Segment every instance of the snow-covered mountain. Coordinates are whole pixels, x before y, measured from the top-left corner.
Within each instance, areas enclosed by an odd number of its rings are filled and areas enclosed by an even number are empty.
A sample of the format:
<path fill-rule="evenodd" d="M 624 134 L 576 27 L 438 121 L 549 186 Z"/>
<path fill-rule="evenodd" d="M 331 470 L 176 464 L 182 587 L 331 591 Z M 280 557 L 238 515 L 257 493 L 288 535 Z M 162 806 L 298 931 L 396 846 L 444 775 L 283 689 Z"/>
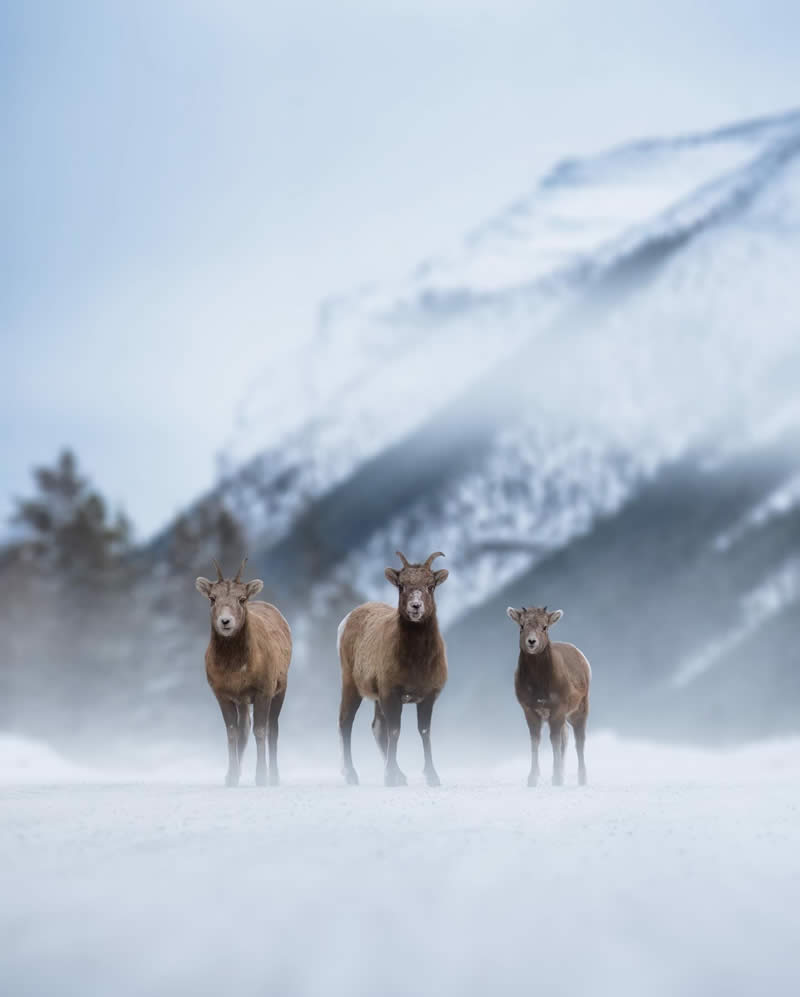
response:
<path fill-rule="evenodd" d="M 562 162 L 527 195 L 466 236 L 451 251 L 425 261 L 395 287 L 374 287 L 323 303 L 317 327 L 255 380 L 239 409 L 224 457 L 229 471 L 216 493 L 246 525 L 252 562 L 293 610 L 301 672 L 338 613 L 356 598 L 386 597 L 383 569 L 398 548 L 414 558 L 445 549 L 452 576 L 439 597 L 441 617 L 466 660 L 474 646 L 475 620 L 500 600 L 565 602 L 564 637 L 573 614 L 587 645 L 605 648 L 598 599 L 577 597 L 585 573 L 593 591 L 629 590 L 621 575 L 630 570 L 640 581 L 628 607 L 604 610 L 617 628 L 632 613 L 661 635 L 656 595 L 687 618 L 672 622 L 680 636 L 658 646 L 651 677 L 680 698 L 771 619 L 797 603 L 797 444 L 800 439 L 800 111 L 698 135 L 638 142 L 583 161 Z M 638 504 L 651 510 L 645 528 L 674 544 L 693 537 L 682 562 L 661 549 L 647 553 L 629 546 Z M 722 597 L 696 589 L 697 578 L 722 579 L 740 559 L 748 568 Z M 610 578 L 593 542 L 614 523 L 608 549 L 625 552 Z M 769 556 L 753 555 L 766 536 L 781 534 L 785 542 Z M 666 596 L 678 583 L 699 602 L 694 608 Z M 626 647 L 611 685 L 616 691 L 633 652 Z M 712 629 L 703 623 L 705 598 L 716 606 Z M 557 580 L 546 573 L 559 557 L 568 561 Z M 514 646 L 501 621 L 495 639 Z M 633 669 L 639 687 L 653 684 Z"/>
<path fill-rule="evenodd" d="M 584 162 L 564 161 L 530 193 L 467 235 L 449 254 L 422 262 L 399 286 L 369 289 L 322 303 L 317 328 L 297 343 L 295 352 L 270 360 L 242 400 L 224 459 L 236 464 L 269 448 L 283 452 L 299 434 L 319 444 L 316 460 L 332 459 L 333 443 L 341 438 L 348 450 L 361 438 L 366 452 L 377 452 L 485 371 L 487 336 L 500 358 L 541 330 L 594 279 L 618 262 L 658 243 L 683 238 L 735 211 L 765 186 L 796 151 L 800 133 L 800 113 L 744 124 L 706 135 L 635 143 Z M 419 403 L 393 421 L 385 419 L 385 400 L 397 390 L 409 393 Z M 364 452 L 358 449 L 351 460 L 339 457 L 345 468 Z"/>

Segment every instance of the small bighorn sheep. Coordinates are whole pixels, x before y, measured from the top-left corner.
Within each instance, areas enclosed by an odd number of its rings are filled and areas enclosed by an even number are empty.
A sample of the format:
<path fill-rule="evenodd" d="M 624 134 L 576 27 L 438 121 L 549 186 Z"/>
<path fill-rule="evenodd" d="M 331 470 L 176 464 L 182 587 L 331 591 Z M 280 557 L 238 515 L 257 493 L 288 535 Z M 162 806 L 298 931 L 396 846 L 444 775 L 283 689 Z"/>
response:
<path fill-rule="evenodd" d="M 425 760 L 424 772 L 428 786 L 440 785 L 431 754 L 430 729 L 433 706 L 447 679 L 446 647 L 438 627 L 434 591 L 448 576 L 447 569 L 431 570 L 433 560 L 444 555 L 436 551 L 422 564 L 410 564 L 402 553 L 396 552 L 403 564 L 401 570 L 386 567 L 385 576 L 399 591 L 398 608 L 376 602 L 365 603 L 350 612 L 338 627 L 338 648 L 342 673 L 342 692 L 339 719 L 344 774 L 348 784 L 358 784 L 358 777 L 351 757 L 351 731 L 354 718 L 363 698 L 375 700 L 375 712 L 372 727 L 376 741 L 385 761 L 385 784 L 389 786 L 406 785 L 407 781 L 396 761 L 397 744 L 400 731 L 402 706 L 407 703 L 417 703 L 418 729 L 422 739 Z"/>
<path fill-rule="evenodd" d="M 528 786 L 536 786 L 539 774 L 538 753 L 542 721 L 548 721 L 553 752 L 553 785 L 563 785 L 564 756 L 567 740 L 566 720 L 573 726 L 578 758 L 578 778 L 581 785 L 586 784 L 586 770 L 584 758 L 585 733 L 589 707 L 590 665 L 583 653 L 571 643 L 549 641 L 548 629 L 564 615 L 560 609 L 549 613 L 546 608 L 520 608 L 507 607 L 507 616 L 520 626 L 520 650 L 515 678 L 516 696 L 525 714 L 531 738 L 531 769 L 528 779 Z"/>
<path fill-rule="evenodd" d="M 285 696 L 292 649 L 290 629 L 287 622 L 275 606 L 265 602 L 247 602 L 264 588 L 260 579 L 244 583 L 240 579 L 248 558 L 244 558 L 234 579 L 226 580 L 218 563 L 214 560 L 217 576 L 215 583 L 201 576 L 196 579 L 196 588 L 210 600 L 211 636 L 205 657 L 207 679 L 219 703 L 227 731 L 229 760 L 226 785 L 235 787 L 239 783 L 241 760 L 251 731 L 250 704 L 253 704 L 253 725 L 257 746 L 256 785 L 267 785 L 267 768 L 265 754 L 265 738 L 269 740 L 269 783 L 276 786 L 279 781 L 277 761 L 278 720 Z"/>

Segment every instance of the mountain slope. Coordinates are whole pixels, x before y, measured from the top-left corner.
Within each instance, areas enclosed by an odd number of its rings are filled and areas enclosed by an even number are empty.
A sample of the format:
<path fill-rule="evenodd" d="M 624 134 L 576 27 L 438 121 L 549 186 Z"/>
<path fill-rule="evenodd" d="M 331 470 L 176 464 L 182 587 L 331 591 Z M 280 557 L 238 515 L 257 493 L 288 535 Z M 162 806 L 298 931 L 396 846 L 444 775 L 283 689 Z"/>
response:
<path fill-rule="evenodd" d="M 636 144 L 585 163 L 561 165 L 525 201 L 528 220 L 523 230 L 508 225 L 506 214 L 467 237 L 458 251 L 441 263 L 423 265 L 398 288 L 358 295 L 335 306 L 323 306 L 319 327 L 298 350 L 297 364 L 286 361 L 266 372 L 243 405 L 225 461 L 238 461 L 241 439 L 264 450 L 257 459 L 232 476 L 229 491 L 249 525 L 266 545 L 277 542 L 304 508 L 351 475 L 358 466 L 426 424 L 448 401 L 462 396 L 492 368 L 515 360 L 515 355 L 538 341 L 622 262 L 635 285 L 637 273 L 730 213 L 740 213 L 798 149 L 800 115 L 795 114 L 684 139 Z M 509 262 L 503 282 L 498 279 L 497 256 Z M 571 218 L 569 252 L 564 246 L 562 230 Z M 554 245 L 562 247 L 555 256 L 546 249 Z M 596 220 L 602 209 L 606 217 L 601 227 Z M 259 409 L 266 397 L 269 409 Z"/>
<path fill-rule="evenodd" d="M 482 660 L 514 652 L 500 602 L 561 602 L 588 653 L 602 662 L 595 706 L 602 721 L 621 725 L 632 718 L 698 738 L 734 730 L 764 733 L 770 697 L 784 672 L 776 665 L 755 709 L 734 710 L 746 679 L 731 669 L 729 697 L 714 661 L 734 648 L 738 614 L 747 618 L 743 641 L 760 632 L 760 607 L 777 586 L 782 638 L 766 642 L 775 659 L 791 631 L 797 539 L 793 500 L 800 429 L 797 259 L 800 246 L 800 114 L 796 113 L 684 138 L 636 143 L 588 161 L 559 165 L 529 196 L 467 237 L 452 254 L 425 263 L 395 289 L 374 289 L 326 304 L 297 366 L 278 369 L 252 393 L 282 409 L 277 419 L 247 398 L 240 413 L 240 436 L 258 440 L 257 426 L 271 427 L 264 451 L 231 472 L 207 501 L 223 502 L 239 516 L 249 536 L 251 563 L 286 608 L 296 633 L 297 709 L 329 710 L 337 679 L 332 636 L 339 618 L 357 599 L 389 597 L 382 572 L 398 547 L 414 558 L 445 549 L 452 576 L 441 592 L 440 610 L 453 650 L 453 701 L 470 708 L 495 690 L 484 682 Z M 688 621 L 675 641 L 673 620 Z"/>

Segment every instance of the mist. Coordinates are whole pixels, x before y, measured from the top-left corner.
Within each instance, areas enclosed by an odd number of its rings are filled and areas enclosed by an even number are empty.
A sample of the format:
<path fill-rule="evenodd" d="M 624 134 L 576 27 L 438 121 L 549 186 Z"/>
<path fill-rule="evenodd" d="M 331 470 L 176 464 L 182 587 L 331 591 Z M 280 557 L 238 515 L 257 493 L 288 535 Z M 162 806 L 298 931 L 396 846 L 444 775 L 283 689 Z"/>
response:
<path fill-rule="evenodd" d="M 7 10 L 10 240 L 4 288 L 0 566 L 0 937 L 0 990 L 5 994 L 394 993 L 746 994 L 798 987 L 790 913 L 800 901 L 800 828 L 795 781 L 800 757 L 800 327 L 800 111 L 791 109 L 797 13 L 791 5 L 658 8 L 654 5 L 440 4 L 380 10 L 357 3 L 296 14 L 245 4 L 58 10 L 48 5 Z M 414 563 L 439 550 L 450 576 L 436 590 L 437 621 L 447 646 L 448 680 L 433 710 L 432 742 L 441 788 L 426 786 L 415 707 L 404 707 L 397 759 L 409 785 L 388 787 L 366 699 L 355 717 L 352 750 L 361 785 L 345 786 L 337 727 L 341 681 L 336 628 L 357 604 L 399 599 L 384 573 L 400 552 Z M 245 556 L 244 580 L 257 579 L 291 626 L 293 651 L 278 743 L 280 786 L 257 787 L 254 738 L 243 753 L 240 786 L 226 787 L 227 733 L 203 665 L 212 625 L 196 577 L 233 576 Z M 538 786 L 529 788 L 530 737 L 513 682 L 521 649 L 507 606 L 562 609 L 549 638 L 577 645 L 592 664 L 586 786 L 579 786 L 575 739 L 569 732 L 564 786 L 551 785 L 554 755 L 544 726 Z"/>

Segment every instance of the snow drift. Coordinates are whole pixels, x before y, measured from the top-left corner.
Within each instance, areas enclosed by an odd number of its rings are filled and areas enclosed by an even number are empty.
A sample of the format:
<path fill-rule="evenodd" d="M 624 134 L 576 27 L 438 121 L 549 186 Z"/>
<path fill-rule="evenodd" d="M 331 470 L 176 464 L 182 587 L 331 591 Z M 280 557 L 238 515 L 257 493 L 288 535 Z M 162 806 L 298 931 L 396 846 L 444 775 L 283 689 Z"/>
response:
<path fill-rule="evenodd" d="M 0 848 L 6 860 L 0 868 L 0 991 L 10 994 L 216 994 L 372 994 L 377 987 L 388 994 L 529 994 L 535 986 L 555 994 L 746 995 L 763 988 L 792 993 L 798 985 L 792 912 L 800 899 L 800 839 L 793 773 L 800 762 L 797 740 L 727 753 L 666 749 L 601 737 L 590 739 L 590 787 L 525 788 L 525 757 L 494 770 L 442 771 L 445 787 L 432 791 L 419 782 L 401 790 L 386 790 L 376 782 L 346 789 L 330 771 L 319 771 L 313 783 L 295 782 L 290 768 L 278 790 L 234 789 L 182 783 L 0 787 Z"/>

